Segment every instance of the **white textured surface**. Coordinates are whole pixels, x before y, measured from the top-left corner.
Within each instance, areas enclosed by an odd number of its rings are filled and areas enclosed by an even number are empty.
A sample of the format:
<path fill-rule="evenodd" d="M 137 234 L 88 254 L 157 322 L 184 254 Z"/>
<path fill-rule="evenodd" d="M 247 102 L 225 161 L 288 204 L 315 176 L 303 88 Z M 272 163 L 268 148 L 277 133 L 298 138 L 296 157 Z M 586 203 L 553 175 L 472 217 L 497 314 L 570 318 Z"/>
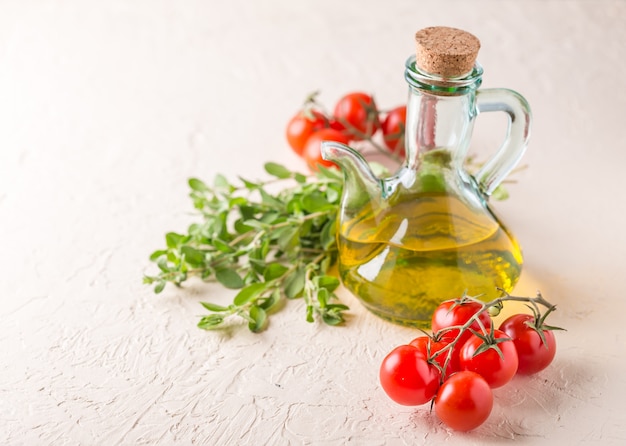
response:
<path fill-rule="evenodd" d="M 0 0 L 0 445 L 229 444 L 499 444 L 514 440 L 524 444 L 626 444 L 626 370 L 624 325 L 626 249 L 624 198 L 626 151 L 624 75 L 626 71 L 626 3 L 621 1 L 349 1 L 164 1 Z M 290 302 L 266 332 L 255 336 L 242 327 L 223 332 L 205 332 L 195 328 L 202 298 L 226 303 L 233 295 L 215 286 L 192 282 L 182 290 L 168 289 L 158 297 L 140 283 L 151 251 L 162 246 L 166 230 L 183 230 L 190 220 L 186 181 L 192 175 L 210 180 L 216 172 L 253 178 L 263 177 L 262 163 L 271 160 L 304 169 L 283 140 L 283 126 L 307 93 L 318 88 L 329 106 L 344 92 L 358 89 L 374 92 L 380 104 L 389 108 L 406 100 L 403 63 L 412 51 L 412 34 L 421 27 L 440 24 L 461 27 L 480 37 L 485 87 L 511 87 L 527 97 L 534 111 L 533 137 L 525 162 L 530 166 L 510 189 L 513 198 L 496 206 L 524 246 L 527 264 L 517 293 L 533 295 L 537 288 L 560 307 L 553 322 L 570 330 L 558 335 L 559 353 L 553 366 L 536 377 L 519 380 L 496 392 L 496 407 L 488 423 L 466 435 L 449 432 L 425 408 L 404 408 L 391 403 L 377 386 L 377 368 L 386 351 L 413 338 L 415 332 L 377 320 L 346 295 L 353 312 L 346 327 L 334 328 L 305 324 L 301 302 Z M 486 118 L 477 130 L 474 146 L 495 146 L 501 135 L 500 121 Z"/>

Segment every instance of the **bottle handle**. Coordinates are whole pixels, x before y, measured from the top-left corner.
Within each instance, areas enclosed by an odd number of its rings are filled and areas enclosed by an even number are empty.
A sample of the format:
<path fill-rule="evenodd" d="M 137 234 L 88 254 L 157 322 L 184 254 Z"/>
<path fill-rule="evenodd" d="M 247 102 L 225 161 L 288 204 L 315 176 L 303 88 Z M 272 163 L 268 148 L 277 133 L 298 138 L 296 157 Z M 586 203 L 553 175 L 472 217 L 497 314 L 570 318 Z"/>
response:
<path fill-rule="evenodd" d="M 474 177 L 477 181 L 481 189 L 487 196 L 491 195 L 496 188 L 519 162 L 526 149 L 530 135 L 531 119 L 530 107 L 526 100 L 518 93 L 507 89 L 495 88 L 478 90 L 476 94 L 476 109 L 478 113 L 500 111 L 505 112 L 509 117 L 507 133 L 504 141 L 498 150 L 478 171 Z"/>

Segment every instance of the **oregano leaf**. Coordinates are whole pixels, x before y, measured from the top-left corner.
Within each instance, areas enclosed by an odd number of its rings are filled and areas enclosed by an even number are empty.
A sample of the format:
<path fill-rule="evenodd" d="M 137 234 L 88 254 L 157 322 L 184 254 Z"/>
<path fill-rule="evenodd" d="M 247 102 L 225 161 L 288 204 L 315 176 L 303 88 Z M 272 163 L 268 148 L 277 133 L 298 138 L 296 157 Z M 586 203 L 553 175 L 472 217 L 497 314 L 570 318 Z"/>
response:
<path fill-rule="evenodd" d="M 205 256 L 204 252 L 201 251 L 191 246 L 186 245 L 181 247 L 181 254 L 184 255 L 186 262 L 193 266 L 200 266 L 204 265 Z"/>
<path fill-rule="evenodd" d="M 340 285 L 340 281 L 337 277 L 326 275 L 320 275 L 322 276 L 317 276 L 314 280 L 317 286 L 331 292 L 335 291 Z"/>
<path fill-rule="evenodd" d="M 192 190 L 200 192 L 204 192 L 209 191 L 208 187 L 204 182 L 199 179 L 195 178 L 190 178 L 188 181 L 188 185 Z"/>
<path fill-rule="evenodd" d="M 157 294 L 161 293 L 163 291 L 166 284 L 166 282 L 164 281 L 158 281 L 154 288 L 154 293 Z"/>
<path fill-rule="evenodd" d="M 228 311 L 228 308 L 226 307 L 211 303 L 212 302 L 200 302 L 201 305 L 206 309 L 210 311 L 217 312 L 223 312 Z"/>
<path fill-rule="evenodd" d="M 268 284 L 261 282 L 257 282 L 246 286 L 238 292 L 233 301 L 234 305 L 241 307 L 250 302 L 262 293 L 266 288 Z"/>
<path fill-rule="evenodd" d="M 319 305 L 321 309 L 325 309 L 328 303 L 329 293 L 327 289 L 325 288 L 321 288 L 317 290 L 317 298 Z"/>
<path fill-rule="evenodd" d="M 167 250 L 156 250 L 150 255 L 149 259 L 154 262 L 155 261 L 161 257 L 167 255 Z"/>
<path fill-rule="evenodd" d="M 216 314 L 210 314 L 212 315 L 205 316 L 201 318 L 197 325 L 199 328 L 207 330 L 214 328 L 219 325 L 223 323 L 224 319 L 222 315 Z"/>
<path fill-rule="evenodd" d="M 225 176 L 221 174 L 217 174 L 214 178 L 214 187 L 217 188 L 225 189 L 229 190 L 231 187 L 230 183 L 228 181 Z"/>
<path fill-rule="evenodd" d="M 244 287 L 244 282 L 240 275 L 232 269 L 224 268 L 215 271 L 215 276 L 218 282 L 222 284 L 225 287 L 231 289 L 238 289 Z"/>
<path fill-rule="evenodd" d="M 267 320 L 267 316 L 265 310 L 261 307 L 257 305 L 252 305 L 250 308 L 249 315 L 252 320 L 251 322 L 250 320 L 248 326 L 251 332 L 257 333 L 261 331 L 265 328 Z"/>
<path fill-rule="evenodd" d="M 319 191 L 314 192 L 303 196 L 301 202 L 304 210 L 310 213 L 326 211 L 336 207 L 328 201 L 326 197 L 323 193 Z"/>
<path fill-rule="evenodd" d="M 237 251 L 227 243 L 218 238 L 213 238 L 212 243 L 215 248 L 220 251 L 226 253 L 231 253 Z"/>
<path fill-rule="evenodd" d="M 271 162 L 267 162 L 264 166 L 266 172 L 271 175 L 281 179 L 286 179 L 291 177 L 292 173 L 285 167 L 277 163 Z"/>
<path fill-rule="evenodd" d="M 281 234 L 277 242 L 279 247 L 282 251 L 293 255 L 295 250 L 298 248 L 300 241 L 299 232 L 300 228 L 293 226 L 285 229 Z"/>
<path fill-rule="evenodd" d="M 284 275 L 289 269 L 289 268 L 279 263 L 272 263 L 267 265 L 263 273 L 265 282 L 268 282 L 276 279 Z"/>
<path fill-rule="evenodd" d="M 166 243 L 167 247 L 171 249 L 178 248 L 184 239 L 184 236 L 180 234 L 173 232 L 168 232 L 165 237 L 166 239 Z"/>
<path fill-rule="evenodd" d="M 290 299 L 300 296 L 304 289 L 305 283 L 305 271 L 303 267 L 298 267 L 292 272 L 288 275 L 284 282 L 285 295 Z"/>
<path fill-rule="evenodd" d="M 334 326 L 340 324 L 344 321 L 342 317 L 338 314 L 333 312 L 327 312 L 322 315 L 322 317 L 323 321 L 328 325 Z"/>
<path fill-rule="evenodd" d="M 260 300 L 259 306 L 265 310 L 268 311 L 274 307 L 279 303 L 280 299 L 280 291 L 277 287 L 269 296 L 265 298 Z"/>

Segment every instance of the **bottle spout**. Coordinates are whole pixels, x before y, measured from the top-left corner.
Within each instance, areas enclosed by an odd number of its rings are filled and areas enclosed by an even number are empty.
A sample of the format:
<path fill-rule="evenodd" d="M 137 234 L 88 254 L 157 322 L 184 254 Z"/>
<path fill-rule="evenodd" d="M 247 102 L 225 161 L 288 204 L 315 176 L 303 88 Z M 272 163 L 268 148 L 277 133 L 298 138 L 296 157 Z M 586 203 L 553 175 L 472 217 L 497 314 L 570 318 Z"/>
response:
<path fill-rule="evenodd" d="M 368 163 L 359 152 L 344 144 L 332 141 L 323 141 L 321 145 L 321 153 L 324 160 L 330 161 L 338 165 L 344 173 L 346 186 L 364 187 L 364 190 L 370 191 L 375 188 L 380 189 L 380 181 L 373 173 Z"/>

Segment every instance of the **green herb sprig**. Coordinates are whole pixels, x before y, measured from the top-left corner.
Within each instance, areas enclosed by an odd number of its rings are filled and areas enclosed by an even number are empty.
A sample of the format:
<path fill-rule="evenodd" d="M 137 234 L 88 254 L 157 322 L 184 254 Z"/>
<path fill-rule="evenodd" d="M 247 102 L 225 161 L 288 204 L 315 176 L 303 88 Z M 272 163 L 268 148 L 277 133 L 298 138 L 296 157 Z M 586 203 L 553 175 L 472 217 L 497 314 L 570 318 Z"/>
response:
<path fill-rule="evenodd" d="M 343 322 L 347 306 L 337 302 L 335 291 L 341 282 L 328 272 L 337 260 L 336 221 L 344 179 L 339 172 L 321 167 L 315 176 L 308 176 L 292 171 L 277 163 L 267 163 L 264 170 L 273 178 L 264 182 L 254 182 L 240 178 L 240 185 L 231 184 L 223 175 L 217 175 L 211 187 L 197 178 L 189 179 L 190 197 L 202 220 L 190 225 L 186 234 L 170 232 L 165 235 L 166 248 L 152 253 L 150 258 L 159 268 L 158 274 L 144 276 L 144 283 L 153 285 L 155 293 L 161 293 L 168 282 L 179 286 L 189 278 L 195 276 L 207 281 L 216 281 L 227 288 L 239 290 L 230 305 L 224 306 L 209 302 L 201 302 L 209 314 L 199 319 L 198 328 L 210 329 L 222 326 L 231 318 L 240 318 L 247 322 L 250 331 L 259 332 L 266 328 L 269 317 L 283 299 L 303 298 L 306 304 L 306 320 L 312 322 L 318 318 L 330 326 Z M 274 194 L 268 190 L 279 182 L 280 191 Z"/>

